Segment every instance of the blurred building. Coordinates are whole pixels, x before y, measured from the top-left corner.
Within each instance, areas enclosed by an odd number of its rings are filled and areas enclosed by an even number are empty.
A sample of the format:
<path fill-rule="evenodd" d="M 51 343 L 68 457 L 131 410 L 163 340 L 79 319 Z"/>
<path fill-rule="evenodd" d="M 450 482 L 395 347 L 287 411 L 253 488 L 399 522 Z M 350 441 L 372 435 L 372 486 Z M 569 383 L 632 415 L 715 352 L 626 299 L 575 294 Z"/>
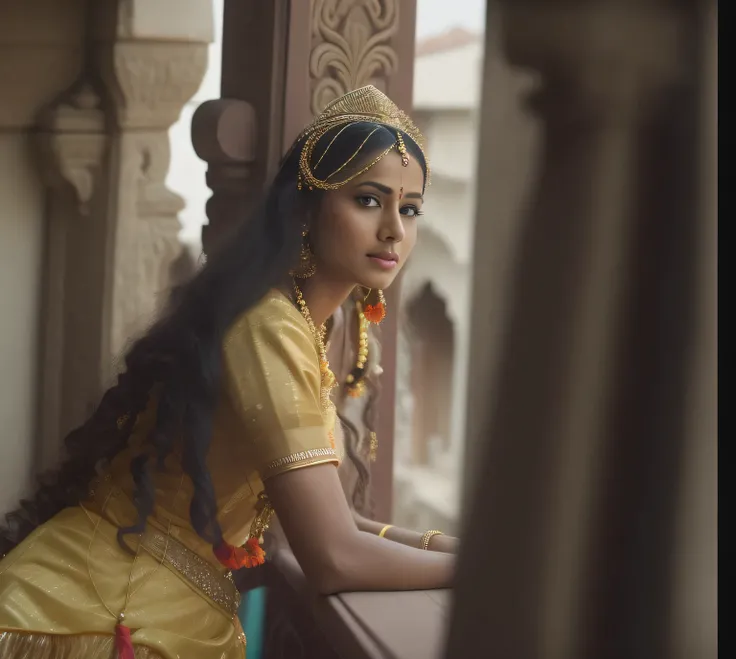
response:
<path fill-rule="evenodd" d="M 462 478 L 462 459 L 465 440 L 465 390 L 467 376 L 473 237 L 475 218 L 475 177 L 478 137 L 479 104 L 484 47 L 483 34 L 457 28 L 417 43 L 414 75 L 413 116 L 425 135 L 431 166 L 431 183 L 420 220 L 419 239 L 402 279 L 397 372 L 397 413 L 394 514 L 396 522 L 410 528 L 439 528 L 455 532 Z"/>

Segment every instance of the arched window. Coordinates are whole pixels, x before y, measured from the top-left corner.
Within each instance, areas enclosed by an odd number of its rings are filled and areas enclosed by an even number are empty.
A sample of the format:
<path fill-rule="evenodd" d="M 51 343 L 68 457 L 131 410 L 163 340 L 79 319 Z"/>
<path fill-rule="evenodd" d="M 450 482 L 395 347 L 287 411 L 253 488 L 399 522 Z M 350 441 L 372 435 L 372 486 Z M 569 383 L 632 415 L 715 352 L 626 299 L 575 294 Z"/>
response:
<path fill-rule="evenodd" d="M 437 294 L 431 284 L 427 283 L 406 306 L 409 323 L 410 375 L 410 385 L 413 397 L 412 430 L 412 463 L 421 465 L 430 464 L 433 446 L 442 450 L 449 446 L 450 437 L 452 402 L 452 386 L 454 355 L 454 326 L 448 315 L 444 299 Z"/>

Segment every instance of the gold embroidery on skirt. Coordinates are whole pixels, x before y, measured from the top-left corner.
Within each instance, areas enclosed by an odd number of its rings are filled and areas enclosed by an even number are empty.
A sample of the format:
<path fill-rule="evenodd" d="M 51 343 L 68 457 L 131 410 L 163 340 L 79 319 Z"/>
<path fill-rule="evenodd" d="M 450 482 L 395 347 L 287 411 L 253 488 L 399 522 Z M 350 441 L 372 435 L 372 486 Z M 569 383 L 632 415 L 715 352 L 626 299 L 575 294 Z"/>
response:
<path fill-rule="evenodd" d="M 115 646 L 114 636 L 90 634 L 58 635 L 20 632 L 0 631 L 0 659 L 109 659 L 114 656 Z M 162 655 L 147 646 L 134 645 L 135 659 L 164 659 Z"/>

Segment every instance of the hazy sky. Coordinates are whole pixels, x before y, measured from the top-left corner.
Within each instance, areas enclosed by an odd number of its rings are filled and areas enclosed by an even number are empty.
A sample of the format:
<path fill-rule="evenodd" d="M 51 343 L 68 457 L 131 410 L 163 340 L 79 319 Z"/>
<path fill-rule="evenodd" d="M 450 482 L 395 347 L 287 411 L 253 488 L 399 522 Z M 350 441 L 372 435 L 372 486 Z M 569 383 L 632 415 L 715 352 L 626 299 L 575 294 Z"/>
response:
<path fill-rule="evenodd" d="M 430 36 L 444 32 L 453 27 L 461 27 L 478 32 L 483 32 L 485 24 L 485 16 L 486 0 L 417 0 L 417 37 L 421 39 Z"/>

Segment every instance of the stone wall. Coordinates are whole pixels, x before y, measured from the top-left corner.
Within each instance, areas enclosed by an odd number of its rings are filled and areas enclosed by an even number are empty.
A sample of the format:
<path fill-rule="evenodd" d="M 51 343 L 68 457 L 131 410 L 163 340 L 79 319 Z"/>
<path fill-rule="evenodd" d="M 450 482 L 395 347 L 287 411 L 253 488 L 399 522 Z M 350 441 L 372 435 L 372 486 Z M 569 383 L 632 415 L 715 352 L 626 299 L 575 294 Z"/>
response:
<path fill-rule="evenodd" d="M 3 95 L 0 113 L 0 167 L 15 173 L 0 183 L 2 205 L 18 210 L 0 219 L 0 242 L 8 257 L 0 259 L 3 327 L 3 373 L 0 417 L 4 430 L 0 510 L 12 504 L 35 469 L 49 467 L 58 460 L 63 436 L 85 418 L 115 374 L 117 360 L 132 337 L 150 322 L 168 285 L 171 261 L 179 255 L 177 214 L 183 201 L 163 184 L 169 167 L 168 129 L 199 86 L 207 64 L 207 45 L 213 33 L 212 0 L 109 0 L 92 3 L 92 12 L 82 0 L 36 0 L 24 3 L 4 3 L 0 13 L 0 86 Z"/>

